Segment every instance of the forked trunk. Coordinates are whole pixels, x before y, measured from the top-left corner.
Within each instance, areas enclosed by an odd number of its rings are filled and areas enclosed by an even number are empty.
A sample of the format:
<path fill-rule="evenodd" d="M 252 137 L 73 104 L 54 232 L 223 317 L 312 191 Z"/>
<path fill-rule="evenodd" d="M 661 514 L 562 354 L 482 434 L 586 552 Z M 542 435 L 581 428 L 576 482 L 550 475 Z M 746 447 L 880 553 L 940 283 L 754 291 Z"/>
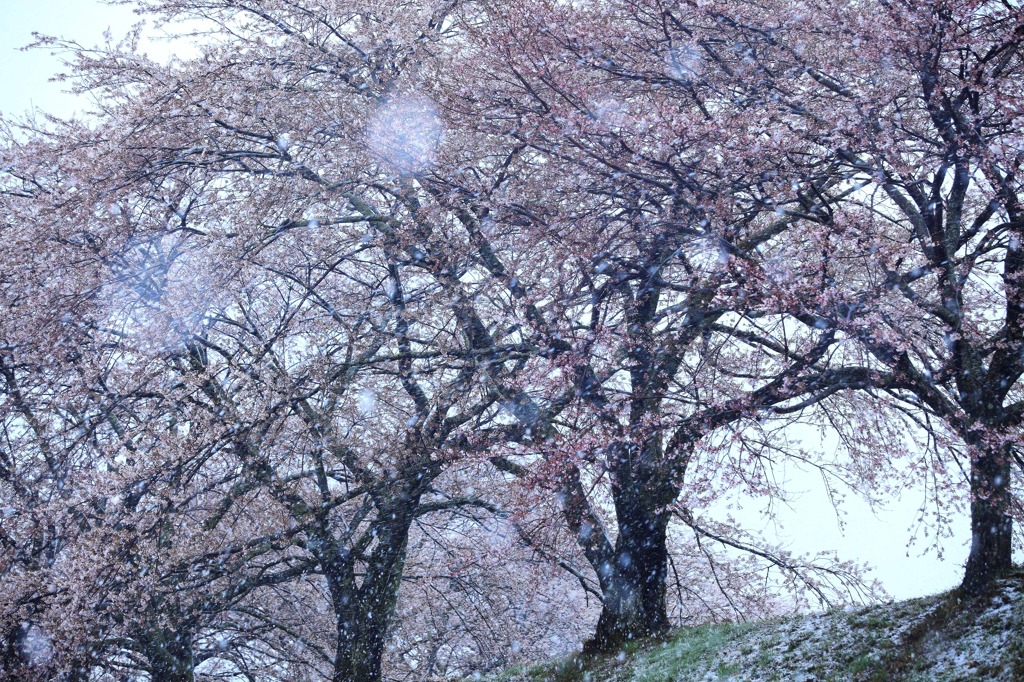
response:
<path fill-rule="evenodd" d="M 652 514 L 636 511 L 626 516 L 619 514 L 619 532 L 612 557 L 598 568 L 603 595 L 603 606 L 594 637 L 584 646 L 587 652 L 608 652 L 616 650 L 629 641 L 661 634 L 670 629 L 665 602 L 668 561 L 666 542 L 668 514 Z"/>
<path fill-rule="evenodd" d="M 379 682 L 382 678 L 382 661 L 390 625 L 393 618 L 404 567 L 409 530 L 414 518 L 419 496 L 415 492 L 400 497 L 396 507 L 380 511 L 380 517 L 389 521 L 375 526 L 376 545 L 367 562 L 362 583 L 357 586 L 350 558 L 342 571 L 328 577 L 336 617 L 337 641 L 332 682 Z"/>

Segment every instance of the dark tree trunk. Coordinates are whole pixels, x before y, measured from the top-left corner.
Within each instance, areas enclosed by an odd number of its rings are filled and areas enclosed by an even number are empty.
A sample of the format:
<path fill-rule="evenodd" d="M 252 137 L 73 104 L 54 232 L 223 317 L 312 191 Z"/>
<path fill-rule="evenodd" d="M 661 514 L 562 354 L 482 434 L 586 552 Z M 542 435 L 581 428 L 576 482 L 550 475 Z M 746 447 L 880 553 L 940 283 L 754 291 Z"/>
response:
<path fill-rule="evenodd" d="M 337 572 L 329 571 L 327 576 L 336 615 L 337 644 L 334 663 L 333 682 L 379 682 L 382 678 L 382 661 L 389 629 L 394 613 L 405 561 L 409 531 L 415 516 L 419 495 L 414 493 L 396 499 L 396 506 L 379 509 L 379 518 L 386 520 L 374 525 L 376 545 L 368 559 L 362 583 L 357 586 L 350 557 L 345 556 L 343 569 Z"/>
<path fill-rule="evenodd" d="M 144 643 L 145 652 L 150 668 L 151 682 L 194 682 L 194 663 L 192 647 L 192 635 L 183 628 L 170 629 L 160 628 L 149 632 Z"/>
<path fill-rule="evenodd" d="M 333 677 L 333 682 L 379 682 L 382 678 L 382 660 L 393 609 L 388 607 L 389 596 L 373 590 L 369 591 L 361 589 L 355 590 L 353 606 L 343 609 L 336 615 L 337 641 Z"/>
<path fill-rule="evenodd" d="M 655 514 L 643 509 L 637 508 L 618 513 L 619 531 L 612 556 L 598 569 L 603 595 L 603 607 L 594 636 L 585 646 L 586 652 L 607 652 L 615 650 L 631 640 L 662 634 L 670 628 L 665 602 L 668 562 L 666 541 L 668 518 L 666 513 Z"/>
<path fill-rule="evenodd" d="M 664 634 L 670 627 L 665 600 L 667 588 L 668 561 L 667 530 L 670 518 L 667 508 L 677 497 L 688 459 L 688 448 L 672 447 L 667 458 L 658 435 L 635 447 L 621 443 L 614 445 L 608 461 L 618 531 L 613 545 L 587 502 L 579 483 L 578 474 L 562 478 L 566 517 L 597 576 L 602 594 L 602 610 L 594 635 L 584 646 L 584 651 L 590 653 L 614 651 L 629 641 Z"/>
<path fill-rule="evenodd" d="M 386 627 L 367 621 L 365 616 L 358 621 L 348 620 L 346 616 L 339 616 L 337 624 L 338 637 L 334 665 L 333 682 L 378 682 L 382 676 L 383 643 L 386 636 Z"/>
<path fill-rule="evenodd" d="M 618 532 L 611 555 L 596 566 L 602 590 L 603 604 L 595 635 L 584 648 L 590 651 L 612 651 L 630 640 L 662 634 L 670 628 L 665 601 L 668 563 L 667 532 L 669 516 L 665 509 L 678 495 L 680 462 L 667 461 L 660 432 L 638 441 L 628 440 L 611 449 L 609 466 Z M 671 379 L 678 368 L 681 358 L 667 350 L 654 333 L 661 290 L 653 281 L 643 280 L 627 298 L 626 312 L 631 393 L 629 419 L 630 436 L 646 432 L 648 419 L 659 414 Z M 673 247 L 662 235 L 645 248 L 644 262 L 661 265 L 671 258 Z"/>
<path fill-rule="evenodd" d="M 22 654 L 22 642 L 27 630 L 25 624 L 8 624 L 8 629 L 4 632 L 2 644 L 0 644 L 0 679 L 8 679 L 15 680 L 24 674 L 23 672 L 27 664 Z"/>
<path fill-rule="evenodd" d="M 985 450 L 971 464 L 971 519 L 972 543 L 962 585 L 963 592 L 971 596 L 979 596 L 989 584 L 1012 567 L 1012 520 L 1010 514 L 1010 486 L 1011 466 L 1010 457 L 1002 450 Z"/>

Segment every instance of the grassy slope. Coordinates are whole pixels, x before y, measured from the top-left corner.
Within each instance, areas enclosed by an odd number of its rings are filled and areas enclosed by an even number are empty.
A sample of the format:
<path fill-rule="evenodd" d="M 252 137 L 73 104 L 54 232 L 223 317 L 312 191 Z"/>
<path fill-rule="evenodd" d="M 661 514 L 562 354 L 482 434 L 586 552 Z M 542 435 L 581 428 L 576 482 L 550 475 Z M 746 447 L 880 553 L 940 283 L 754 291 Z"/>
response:
<path fill-rule="evenodd" d="M 977 680 L 1024 681 L 1024 571 L 997 584 L 987 596 L 971 604 L 962 603 L 954 593 L 896 603 L 763 622 L 704 626 L 678 630 L 663 641 L 637 643 L 615 656 L 584 658 L 580 656 L 530 667 L 513 668 L 492 679 L 496 682 L 656 682 L 738 680 L 748 681 L 901 680 Z"/>

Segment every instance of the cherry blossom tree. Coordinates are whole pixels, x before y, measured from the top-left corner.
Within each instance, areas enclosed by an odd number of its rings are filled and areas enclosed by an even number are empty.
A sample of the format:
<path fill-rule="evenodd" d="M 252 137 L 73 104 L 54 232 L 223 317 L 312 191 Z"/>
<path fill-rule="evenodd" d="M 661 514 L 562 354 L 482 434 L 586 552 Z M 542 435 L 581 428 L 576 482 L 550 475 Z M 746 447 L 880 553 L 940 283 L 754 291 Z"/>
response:
<path fill-rule="evenodd" d="M 795 457 L 865 488 L 876 483 L 904 419 L 944 424 L 930 434 L 969 463 L 974 540 L 964 585 L 973 593 L 1010 564 L 1014 499 L 1009 490 L 1019 431 L 1018 215 L 1020 18 L 997 2 L 887 3 L 879 15 L 860 3 L 665 4 L 651 0 L 554 5 L 539 2 L 414 4 L 276 0 L 144 0 L 137 6 L 165 22 L 199 21 L 199 57 L 160 64 L 141 56 L 133 39 L 95 51 L 43 38 L 73 54 L 73 86 L 95 97 L 93 119 L 9 127 L 3 152 L 0 295 L 11 314 L 0 320 L 2 550 L 2 663 L 9 674 L 86 679 L 97 670 L 161 680 L 267 678 L 355 680 L 461 674 L 568 647 L 598 617 L 590 648 L 607 651 L 680 621 L 771 614 L 783 599 L 830 601 L 865 595 L 856 568 L 830 557 L 796 557 L 706 511 L 726 495 L 786 497 L 773 475 L 775 460 Z M 855 456 L 843 465 L 787 441 L 786 430 L 794 420 L 883 426 L 849 438 Z"/>
<path fill-rule="evenodd" d="M 699 473 L 699 458 L 733 467 L 751 492 L 771 492 L 763 439 L 743 436 L 736 461 L 708 447 L 716 432 L 727 427 L 740 437 L 747 425 L 756 432 L 758 417 L 815 403 L 825 386 L 853 387 L 870 380 L 866 369 L 828 366 L 837 338 L 834 332 L 814 323 L 794 335 L 784 323 L 778 301 L 820 296 L 813 282 L 790 282 L 785 275 L 785 238 L 790 229 L 827 222 L 832 205 L 850 191 L 836 159 L 788 130 L 802 119 L 773 101 L 736 105 L 729 87 L 736 72 L 700 63 L 699 47 L 672 35 L 666 24 L 678 20 L 668 8 L 627 3 L 565 8 L 524 3 L 494 7 L 466 57 L 478 74 L 450 106 L 497 135 L 510 135 L 523 147 L 524 173 L 544 176 L 548 199 L 525 204 L 515 219 L 532 221 L 550 244 L 563 252 L 560 291 L 575 293 L 578 303 L 564 322 L 534 311 L 527 317 L 574 378 L 573 410 L 554 412 L 520 399 L 517 416 L 526 426 L 527 441 L 544 432 L 543 460 L 563 502 L 564 516 L 599 581 L 604 606 L 592 647 L 610 650 L 626 640 L 667 630 L 668 523 L 675 516 L 701 537 L 709 536 L 690 506 L 705 505 L 727 486 L 728 474 Z M 600 480 L 610 484 L 615 530 L 609 533 L 589 489 Z M 493 276 L 521 283 L 526 277 L 510 270 L 488 248 L 481 258 Z M 495 218 L 480 209 L 462 219 L 471 226 Z M 525 476 L 526 470 L 505 458 L 497 465 Z M 765 135 L 765 119 L 779 128 Z"/>
<path fill-rule="evenodd" d="M 400 46 L 387 15 L 327 14 L 293 4 L 163 3 L 161 12 L 196 14 L 223 27 L 227 43 L 210 36 L 206 60 L 160 67 L 143 59 L 128 45 L 104 54 L 79 52 L 80 87 L 104 93 L 102 125 L 94 131 L 67 125 L 45 142 L 51 159 L 67 152 L 69 145 L 86 150 L 56 177 L 38 178 L 22 168 L 27 147 L 12 147 L 10 198 L 52 213 L 72 230 L 70 256 L 49 252 L 45 261 L 56 273 L 79 260 L 100 271 L 91 282 L 64 277 L 90 314 L 69 316 L 66 324 L 85 330 L 107 366 L 96 407 L 113 436 L 101 446 L 102 460 L 116 462 L 121 504 L 100 527 L 135 530 L 116 578 L 104 583 L 123 596 L 103 609 L 116 622 L 101 634 L 82 626 L 82 638 L 109 640 L 114 664 L 145 669 L 155 679 L 192 679 L 202 643 L 216 636 L 217 619 L 251 612 L 253 594 L 311 574 L 322 576 L 334 615 L 333 678 L 378 680 L 414 522 L 466 506 L 490 506 L 474 496 L 438 487 L 437 478 L 473 443 L 472 432 L 495 418 L 500 395 L 478 381 L 482 374 L 512 381 L 530 360 L 516 342 L 497 341 L 485 357 L 463 338 L 480 337 L 466 302 L 488 297 L 485 287 L 468 284 L 458 242 L 444 241 L 444 215 L 433 214 L 415 178 L 436 159 L 441 123 L 429 100 L 414 93 L 399 78 L 408 53 L 439 20 L 432 14 L 406 18 L 409 34 Z M 133 595 L 149 606 L 130 622 L 123 622 Z M 66 587 L 76 599 L 91 587 L 85 578 Z M 76 392 L 91 392 L 95 371 L 82 376 Z M 335 53 L 325 68 L 325 37 Z M 361 45 L 344 37 L 357 27 Z M 265 107 L 277 90 L 281 107 Z M 340 97 L 325 109 L 325 92 Z M 97 573 L 111 567 L 97 559 Z M 267 58 L 268 40 L 278 51 Z"/>
<path fill-rule="evenodd" d="M 967 593 L 975 594 L 1012 565 L 1013 518 L 1021 512 L 1011 487 L 1020 441 L 1019 392 L 1021 339 L 1019 315 L 1020 143 L 1019 127 L 1022 23 L 1019 8 L 1007 2 L 898 2 L 869 7 L 854 3 L 794 5 L 787 19 L 771 18 L 754 5 L 708 6 L 705 21 L 744 46 L 760 77 L 748 80 L 748 96 L 783 99 L 805 119 L 805 136 L 841 159 L 851 182 L 862 186 L 833 217 L 834 247 L 829 250 L 831 277 L 842 292 L 825 315 L 845 335 L 861 344 L 865 366 L 886 371 L 889 390 L 898 398 L 933 415 L 941 426 L 928 428 L 964 470 L 970 491 L 972 542 L 962 584 Z"/>

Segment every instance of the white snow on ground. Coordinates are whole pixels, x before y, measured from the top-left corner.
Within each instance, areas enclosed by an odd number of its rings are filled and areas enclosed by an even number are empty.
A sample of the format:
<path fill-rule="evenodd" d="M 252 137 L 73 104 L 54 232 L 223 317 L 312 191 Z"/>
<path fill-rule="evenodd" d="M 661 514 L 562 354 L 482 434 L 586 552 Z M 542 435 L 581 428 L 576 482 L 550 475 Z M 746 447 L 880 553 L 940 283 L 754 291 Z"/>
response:
<path fill-rule="evenodd" d="M 1010 682 L 1024 679 L 1024 574 L 999 583 L 990 595 L 979 603 L 960 602 L 951 594 L 914 600 L 757 623 L 714 625 L 679 630 L 667 641 L 629 648 L 620 662 L 616 656 L 580 664 L 576 659 L 510 670 L 492 679 L 504 682 L 548 681 L 555 682 L 697 682 L 731 680 L 738 682 L 796 682 L 856 680 L 963 681 L 989 680 Z"/>

